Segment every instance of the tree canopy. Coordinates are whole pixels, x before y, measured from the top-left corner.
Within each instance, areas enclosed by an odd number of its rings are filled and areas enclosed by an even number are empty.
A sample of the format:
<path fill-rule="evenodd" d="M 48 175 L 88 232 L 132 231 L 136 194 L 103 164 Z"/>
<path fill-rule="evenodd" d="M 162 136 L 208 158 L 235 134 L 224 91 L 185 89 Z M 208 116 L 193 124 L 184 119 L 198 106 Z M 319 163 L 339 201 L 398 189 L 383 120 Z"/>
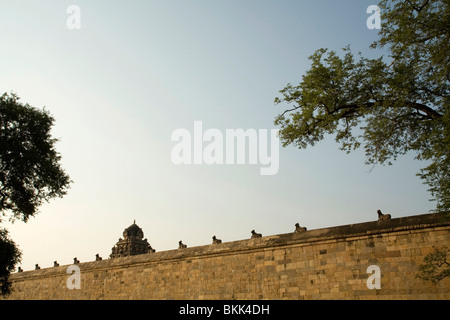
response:
<path fill-rule="evenodd" d="M 15 266 L 20 260 L 21 253 L 15 244 L 8 236 L 8 232 L 4 229 L 0 229 L 0 295 L 8 295 L 11 291 L 11 283 L 9 280 L 9 274 L 14 271 Z"/>
<path fill-rule="evenodd" d="M 279 92 L 283 95 L 274 99 L 276 104 L 285 103 L 294 105 L 276 117 L 275 124 L 280 126 L 280 138 L 284 146 L 292 144 L 302 149 L 314 145 L 329 134 L 334 135 L 342 150 L 350 152 L 361 147 L 365 150 L 367 164 L 390 164 L 400 155 L 415 151 L 416 160 L 427 160 L 428 165 L 417 174 L 429 185 L 429 190 L 436 201 L 436 211 L 450 211 L 450 100 L 449 95 L 450 73 L 450 15 L 449 2 L 444 0 L 418 0 L 404 1 L 382 0 L 380 4 L 382 23 L 379 40 L 372 44 L 371 48 L 381 48 L 389 52 L 389 56 L 370 59 L 352 53 L 349 46 L 345 47 L 341 56 L 334 51 L 319 49 L 310 57 L 311 66 L 298 85 L 289 84 Z"/>
<path fill-rule="evenodd" d="M 20 220 L 27 222 L 29 218 L 37 214 L 39 206 L 44 202 L 56 197 L 61 197 L 66 194 L 71 182 L 69 176 L 65 173 L 60 164 L 61 157 L 54 147 L 58 140 L 51 137 L 51 129 L 55 120 L 48 111 L 35 108 L 27 104 L 20 103 L 17 95 L 4 93 L 0 98 L 0 223 L 3 217 L 9 215 L 11 221 Z M 20 261 L 21 254 L 15 244 L 8 236 L 7 230 L 0 228 L 0 293 L 5 294 L 9 293 L 10 287 L 8 276 L 13 269 L 15 264 Z"/>

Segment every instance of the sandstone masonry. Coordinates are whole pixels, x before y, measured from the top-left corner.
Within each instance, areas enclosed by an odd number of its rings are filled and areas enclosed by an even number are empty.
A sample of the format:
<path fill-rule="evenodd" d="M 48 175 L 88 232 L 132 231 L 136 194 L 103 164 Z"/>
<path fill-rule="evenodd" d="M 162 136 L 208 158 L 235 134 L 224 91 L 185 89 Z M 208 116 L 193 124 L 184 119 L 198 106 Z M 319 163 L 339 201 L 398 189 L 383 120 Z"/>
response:
<path fill-rule="evenodd" d="M 14 290 L 8 299 L 446 299 L 450 299 L 450 279 L 446 278 L 435 284 L 416 278 L 418 270 L 426 255 L 439 248 L 450 247 L 450 223 L 436 213 L 399 218 L 276 235 L 174 250 L 142 254 L 77 264 L 80 271 L 80 289 L 69 289 L 66 282 L 70 275 L 66 273 L 68 266 L 60 266 L 11 274 Z M 372 265 L 378 266 L 381 272 L 380 289 L 368 289 L 367 282 L 368 277 L 367 268 Z"/>

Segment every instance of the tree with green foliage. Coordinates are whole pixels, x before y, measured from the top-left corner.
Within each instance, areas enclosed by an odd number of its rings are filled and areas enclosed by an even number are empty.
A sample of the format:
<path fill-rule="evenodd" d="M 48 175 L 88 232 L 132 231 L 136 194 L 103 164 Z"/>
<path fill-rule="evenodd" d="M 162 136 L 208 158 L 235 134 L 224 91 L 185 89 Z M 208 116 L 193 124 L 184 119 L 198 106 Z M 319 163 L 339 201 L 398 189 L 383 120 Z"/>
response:
<path fill-rule="evenodd" d="M 61 157 L 54 147 L 58 140 L 51 137 L 51 131 L 55 119 L 45 110 L 39 110 L 27 104 L 21 104 L 17 95 L 4 93 L 0 98 L 0 223 L 6 215 L 10 216 L 10 221 L 20 220 L 26 222 L 38 213 L 38 208 L 43 202 L 66 194 L 71 182 L 69 177 L 60 166 Z M 0 294 L 6 295 L 10 293 L 11 285 L 9 281 L 9 275 L 21 258 L 21 253 L 13 241 L 9 239 L 7 230 L 0 228 Z"/>
<path fill-rule="evenodd" d="M 285 103 L 294 105 L 276 117 L 275 124 L 280 126 L 280 138 L 284 146 L 292 144 L 302 149 L 316 144 L 328 134 L 334 135 L 336 140 L 347 153 L 361 147 L 365 150 L 367 164 L 389 164 L 399 156 L 414 151 L 417 160 L 426 160 L 428 165 L 417 174 L 429 187 L 431 194 L 436 202 L 436 211 L 450 211 L 450 99 L 449 95 L 450 73 L 450 13 L 449 2 L 445 0 L 410 0 L 404 1 L 382 0 L 379 5 L 381 10 L 382 26 L 379 39 L 370 47 L 386 50 L 390 56 L 370 59 L 352 53 L 349 47 L 344 48 L 342 57 L 333 51 L 319 49 L 310 58 L 312 64 L 298 85 L 289 84 L 279 92 L 283 95 L 275 99 L 276 104 Z"/>

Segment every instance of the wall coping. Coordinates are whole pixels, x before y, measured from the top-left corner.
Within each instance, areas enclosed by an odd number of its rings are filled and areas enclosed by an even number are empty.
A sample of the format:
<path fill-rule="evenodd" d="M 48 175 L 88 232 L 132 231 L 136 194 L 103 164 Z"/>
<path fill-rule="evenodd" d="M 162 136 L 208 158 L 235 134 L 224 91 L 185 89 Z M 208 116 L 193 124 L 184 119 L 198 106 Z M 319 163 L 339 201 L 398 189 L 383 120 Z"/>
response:
<path fill-rule="evenodd" d="M 449 219 L 444 219 L 443 213 L 433 213 L 389 219 L 391 220 L 375 221 L 331 227 L 310 230 L 298 233 L 294 232 L 268 236 L 264 236 L 260 238 L 248 239 L 191 247 L 137 255 L 133 256 L 79 263 L 80 271 L 84 272 L 92 270 L 104 270 L 134 266 L 181 260 L 197 259 L 205 256 L 238 254 L 253 251 L 264 251 L 264 249 L 296 245 L 308 245 L 319 242 L 342 241 L 348 241 L 358 237 L 373 237 L 388 233 L 410 232 L 414 230 L 441 227 L 447 229 L 450 225 Z M 9 276 L 11 281 L 20 281 L 55 276 L 65 275 L 68 265 L 52 267 L 14 273 Z"/>

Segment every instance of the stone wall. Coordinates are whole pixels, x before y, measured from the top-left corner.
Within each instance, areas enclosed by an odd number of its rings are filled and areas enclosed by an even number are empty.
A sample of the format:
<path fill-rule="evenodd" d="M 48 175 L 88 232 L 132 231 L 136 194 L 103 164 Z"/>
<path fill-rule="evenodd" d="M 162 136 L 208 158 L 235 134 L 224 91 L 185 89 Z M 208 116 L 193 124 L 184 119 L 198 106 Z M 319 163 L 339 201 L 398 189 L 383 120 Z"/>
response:
<path fill-rule="evenodd" d="M 75 274 L 66 274 L 69 265 L 11 274 L 15 291 L 8 299 L 229 299 L 450 299 L 450 279 L 446 278 L 435 285 L 417 278 L 418 268 L 423 262 L 424 257 L 436 248 L 450 247 L 450 224 L 436 214 L 422 215 L 327 228 L 210 245 L 76 264 L 79 268 L 80 289 L 68 289 L 67 280 L 72 284 Z M 367 269 L 371 265 L 379 266 L 381 289 L 368 289 L 367 281 L 372 275 Z"/>

